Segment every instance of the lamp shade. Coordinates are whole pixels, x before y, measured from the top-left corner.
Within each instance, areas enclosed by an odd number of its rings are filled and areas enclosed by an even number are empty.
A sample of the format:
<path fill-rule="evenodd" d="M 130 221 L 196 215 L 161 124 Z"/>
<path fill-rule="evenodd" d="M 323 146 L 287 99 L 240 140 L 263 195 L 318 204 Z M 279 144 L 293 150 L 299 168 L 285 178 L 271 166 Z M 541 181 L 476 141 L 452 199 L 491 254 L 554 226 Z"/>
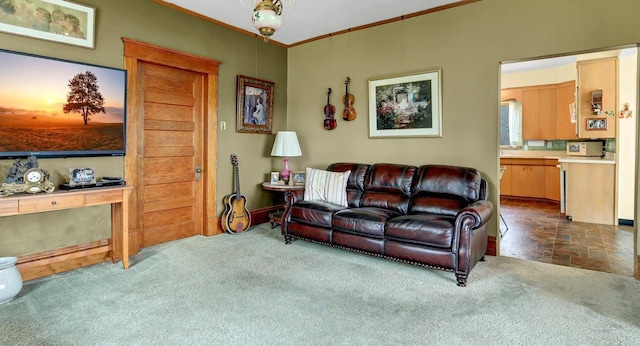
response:
<path fill-rule="evenodd" d="M 271 156 L 290 157 L 301 156 L 302 154 L 297 137 L 296 132 L 292 131 L 278 131 L 276 137 L 274 144 L 272 149 Z"/>

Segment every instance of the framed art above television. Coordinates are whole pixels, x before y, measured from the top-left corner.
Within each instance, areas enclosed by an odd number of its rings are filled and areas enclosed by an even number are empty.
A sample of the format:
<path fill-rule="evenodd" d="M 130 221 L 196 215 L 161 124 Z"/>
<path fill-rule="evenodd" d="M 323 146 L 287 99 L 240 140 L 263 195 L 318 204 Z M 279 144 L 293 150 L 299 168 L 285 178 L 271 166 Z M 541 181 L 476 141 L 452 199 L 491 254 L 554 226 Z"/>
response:
<path fill-rule="evenodd" d="M 0 0 L 0 31 L 12 34 L 79 46 L 91 49 L 95 48 L 94 40 L 95 32 L 95 8 L 69 1 L 59 0 L 23 0 L 19 1 L 9 0 Z"/>
<path fill-rule="evenodd" d="M 26 157 L 32 155 L 39 157 L 99 156 L 121 156 L 125 154 L 126 125 L 126 70 L 21 53 L 7 50 L 0 50 L 0 75 L 2 79 L 0 86 L 0 158 Z"/>

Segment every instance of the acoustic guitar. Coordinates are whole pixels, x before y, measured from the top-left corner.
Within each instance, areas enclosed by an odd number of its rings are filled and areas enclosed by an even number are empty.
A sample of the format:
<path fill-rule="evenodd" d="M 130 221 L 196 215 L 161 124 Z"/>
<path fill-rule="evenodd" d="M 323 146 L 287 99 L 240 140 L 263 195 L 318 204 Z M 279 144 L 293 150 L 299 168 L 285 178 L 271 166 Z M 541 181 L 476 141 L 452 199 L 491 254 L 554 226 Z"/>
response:
<path fill-rule="evenodd" d="M 238 160 L 237 155 L 233 154 L 230 157 L 232 165 L 234 166 L 234 171 L 236 186 L 235 192 L 229 195 L 224 197 L 225 210 L 222 219 L 222 227 L 225 232 L 234 234 L 244 232 L 250 227 L 251 221 L 251 216 L 246 207 L 246 197 L 240 193 L 240 184 L 239 175 Z"/>

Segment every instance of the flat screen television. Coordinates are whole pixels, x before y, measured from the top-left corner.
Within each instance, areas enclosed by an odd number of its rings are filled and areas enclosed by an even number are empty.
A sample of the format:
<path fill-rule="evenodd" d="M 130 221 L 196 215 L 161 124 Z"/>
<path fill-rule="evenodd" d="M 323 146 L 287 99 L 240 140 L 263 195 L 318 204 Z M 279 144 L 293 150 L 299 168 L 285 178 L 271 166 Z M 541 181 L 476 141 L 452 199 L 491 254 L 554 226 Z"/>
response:
<path fill-rule="evenodd" d="M 0 158 L 18 158 L 32 155 L 38 157 L 109 156 L 121 156 L 125 155 L 126 123 L 126 70 L 27 54 L 0 49 Z"/>

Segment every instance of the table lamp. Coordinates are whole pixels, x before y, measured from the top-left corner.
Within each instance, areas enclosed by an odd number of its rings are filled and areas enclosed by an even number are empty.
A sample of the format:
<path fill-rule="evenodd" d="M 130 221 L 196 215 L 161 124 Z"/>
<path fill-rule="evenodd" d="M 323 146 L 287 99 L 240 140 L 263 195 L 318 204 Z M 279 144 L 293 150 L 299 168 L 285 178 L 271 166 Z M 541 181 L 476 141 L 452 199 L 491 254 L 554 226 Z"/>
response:
<path fill-rule="evenodd" d="M 284 170 L 281 172 L 282 178 L 287 184 L 290 177 L 291 172 L 288 166 L 289 157 L 301 156 L 302 154 L 297 137 L 296 133 L 293 131 L 278 131 L 275 140 L 271 154 L 273 156 L 284 157 Z"/>

